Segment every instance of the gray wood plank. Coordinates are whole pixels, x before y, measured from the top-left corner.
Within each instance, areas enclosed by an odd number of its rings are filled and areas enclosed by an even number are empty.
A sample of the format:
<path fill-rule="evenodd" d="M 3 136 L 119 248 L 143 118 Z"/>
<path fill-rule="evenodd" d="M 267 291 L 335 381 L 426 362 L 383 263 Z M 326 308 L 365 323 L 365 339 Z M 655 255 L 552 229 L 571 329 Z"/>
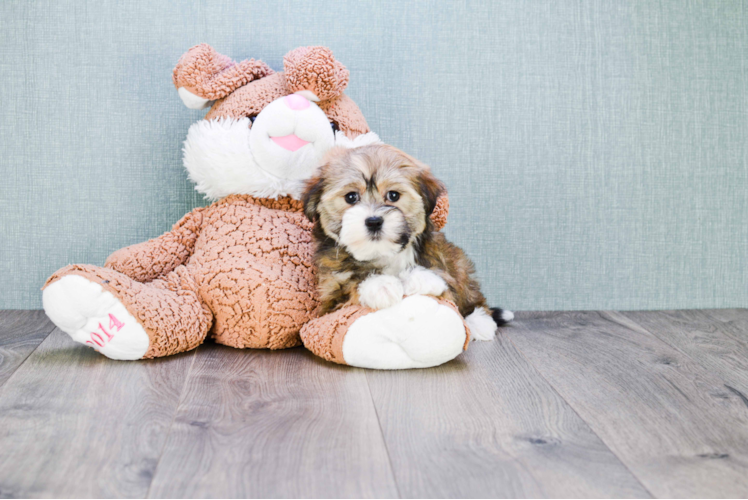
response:
<path fill-rule="evenodd" d="M 720 328 L 722 332 L 744 346 L 748 344 L 748 309 L 714 309 L 702 311 L 703 313 L 720 322 Z"/>
<path fill-rule="evenodd" d="M 506 338 L 504 333 L 512 327 L 504 329 L 493 342 L 472 343 L 467 352 L 452 362 L 433 369 L 392 372 L 368 371 L 367 377 L 378 413 L 400 492 L 405 497 L 648 497 L 650 495 L 618 459 L 538 373 Z"/>
<path fill-rule="evenodd" d="M 584 313 L 522 313 L 508 335 L 533 364 L 652 493 L 658 497 L 745 497 L 748 493 L 748 410 L 739 396 L 725 388 L 722 380 L 684 354 L 619 315 L 588 312 Z"/>
<path fill-rule="evenodd" d="M 90 349 L 75 343 L 64 333 L 56 328 L 16 372 L 0 391 L 0 497 L 145 497 L 157 462 L 165 443 L 194 352 L 157 360 L 128 362 L 111 361 Z"/>
<path fill-rule="evenodd" d="M 742 314 L 743 326 L 734 321 L 720 319 L 720 317 L 729 317 L 730 311 L 720 311 L 684 310 L 686 311 L 646 311 L 611 313 L 619 315 L 632 321 L 661 340 L 687 354 L 694 360 L 722 379 L 726 388 L 738 394 L 748 395 L 748 311 Z M 741 321 L 741 314 L 735 317 Z"/>
<path fill-rule="evenodd" d="M 41 310 L 15 310 L 13 311 L 0 311 L 0 386 L 1 388 L 23 362 L 49 334 L 55 327 Z"/>
<path fill-rule="evenodd" d="M 705 313 L 728 324 L 733 324 L 737 327 L 729 332 L 731 335 L 735 335 L 744 340 L 748 339 L 748 331 L 746 328 L 748 325 L 748 309 L 744 308 L 740 309 L 713 309 L 701 310 Z"/>
<path fill-rule="evenodd" d="M 149 493 L 151 497 L 396 497 L 397 492 L 363 370 L 326 363 L 301 348 L 273 352 L 241 350 L 215 345 L 204 345 L 201 349 L 186 386 L 184 396 Z"/>

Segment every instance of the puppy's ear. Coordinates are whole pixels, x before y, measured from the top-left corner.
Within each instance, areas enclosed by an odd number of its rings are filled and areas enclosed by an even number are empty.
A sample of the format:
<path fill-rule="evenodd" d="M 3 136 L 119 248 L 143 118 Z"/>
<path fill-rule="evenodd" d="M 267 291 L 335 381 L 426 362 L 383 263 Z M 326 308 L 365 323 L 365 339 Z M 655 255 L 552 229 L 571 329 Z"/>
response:
<path fill-rule="evenodd" d="M 316 177 L 307 181 L 306 187 L 302 197 L 302 199 L 304 206 L 304 212 L 306 216 L 311 222 L 315 222 L 318 216 L 317 210 L 324 188 L 324 181 L 322 177 Z"/>
<path fill-rule="evenodd" d="M 439 196 L 444 190 L 444 185 L 435 177 L 433 175 L 428 167 L 425 167 L 421 172 L 419 176 L 419 188 L 421 196 L 424 202 L 425 213 L 428 218 L 433 212 L 436 206 Z"/>

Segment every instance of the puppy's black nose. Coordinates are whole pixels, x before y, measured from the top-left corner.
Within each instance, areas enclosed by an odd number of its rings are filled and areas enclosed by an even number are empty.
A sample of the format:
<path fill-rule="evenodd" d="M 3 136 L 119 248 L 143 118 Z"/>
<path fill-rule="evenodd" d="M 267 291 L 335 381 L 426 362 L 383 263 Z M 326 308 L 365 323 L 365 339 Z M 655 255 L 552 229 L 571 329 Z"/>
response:
<path fill-rule="evenodd" d="M 382 228 L 383 224 L 383 218 L 379 216 L 373 216 L 375 217 L 370 217 L 365 220 L 365 225 L 369 230 L 374 232 L 378 231 Z"/>

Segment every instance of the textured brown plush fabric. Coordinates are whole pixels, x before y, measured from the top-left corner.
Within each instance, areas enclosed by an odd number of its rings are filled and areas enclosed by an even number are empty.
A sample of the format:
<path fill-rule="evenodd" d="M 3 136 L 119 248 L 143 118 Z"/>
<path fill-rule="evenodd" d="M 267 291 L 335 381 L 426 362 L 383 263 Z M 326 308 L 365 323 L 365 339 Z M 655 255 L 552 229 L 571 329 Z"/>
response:
<path fill-rule="evenodd" d="M 161 357 L 193 349 L 203 342 L 211 326 L 212 315 L 199 296 L 196 282 L 185 266 L 178 266 L 175 270 L 163 277 L 146 284 L 135 281 L 126 275 L 111 269 L 90 265 L 70 265 L 59 270 L 46 281 L 45 287 L 63 277 L 69 275 L 78 275 L 100 285 L 119 299 L 131 315 L 137 319 L 148 335 L 150 340 L 149 347 L 143 358 Z"/>
<path fill-rule="evenodd" d="M 311 91 L 322 101 L 331 99 L 340 95 L 347 86 L 349 79 L 349 72 L 342 63 L 336 61 L 331 50 L 325 47 L 300 47 L 288 53 L 284 58 L 284 67 L 286 80 L 292 92 L 307 90 Z"/>
<path fill-rule="evenodd" d="M 342 344 L 349 327 L 359 318 L 373 311 L 363 306 L 351 305 L 322 316 L 307 323 L 301 330 L 300 335 L 305 347 L 316 355 L 326 360 L 339 364 L 346 364 L 342 351 Z"/>
<path fill-rule="evenodd" d="M 188 50 L 179 60 L 173 71 L 173 82 L 177 88 L 184 87 L 194 94 L 212 100 L 223 98 L 238 88 L 254 80 L 263 78 L 274 73 L 264 62 L 251 59 L 236 63 L 226 56 L 220 54 L 207 44 L 200 44 Z"/>
<path fill-rule="evenodd" d="M 202 232 L 190 261 L 197 267 L 202 296 L 215 316 L 212 334 L 216 341 L 230 346 L 278 349 L 300 344 L 298 333 L 302 325 L 317 316 L 318 303 L 312 257 L 311 223 L 304 217 L 302 203 L 287 197 L 277 200 L 256 199 L 245 195 L 233 195 L 218 201 L 207 210 Z"/>
<path fill-rule="evenodd" d="M 222 118 L 230 118 L 237 119 L 256 115 L 270 103 L 279 98 L 291 94 L 286 84 L 284 74 L 280 72 L 250 83 L 240 88 L 225 98 L 216 102 L 204 118 L 208 120 Z"/>
<path fill-rule="evenodd" d="M 104 266 L 126 274 L 136 281 L 145 283 L 167 274 L 186 261 L 193 251 L 203 222 L 203 208 L 197 208 L 186 215 L 172 227 L 172 230 L 157 238 L 116 251 L 107 258 Z"/>
<path fill-rule="evenodd" d="M 162 356 L 193 348 L 204 340 L 209 330 L 217 342 L 235 347 L 282 349 L 300 344 L 299 329 L 317 314 L 318 304 L 312 258 L 311 224 L 304 215 L 301 202 L 288 198 L 274 200 L 258 199 L 245 195 L 232 195 L 208 207 L 196 209 L 175 225 L 172 231 L 150 241 L 119 250 L 108 259 L 107 268 L 92 266 L 67 266 L 48 279 L 47 285 L 67 274 L 79 274 L 103 286 L 121 300 L 131 314 L 140 320 L 152 340 L 146 357 Z M 161 268 L 166 273 L 155 279 L 154 272 L 147 272 L 149 262 Z"/>
<path fill-rule="evenodd" d="M 439 231 L 446 225 L 449 211 L 449 200 L 448 195 L 445 190 L 437 199 L 437 202 L 435 208 L 430 217 L 436 230 Z"/>

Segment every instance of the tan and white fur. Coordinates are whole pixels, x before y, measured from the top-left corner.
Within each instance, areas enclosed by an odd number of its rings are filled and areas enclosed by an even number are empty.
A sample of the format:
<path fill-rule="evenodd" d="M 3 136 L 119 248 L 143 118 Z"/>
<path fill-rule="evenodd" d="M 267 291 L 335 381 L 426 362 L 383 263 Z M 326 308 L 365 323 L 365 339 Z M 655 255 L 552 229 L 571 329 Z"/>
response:
<path fill-rule="evenodd" d="M 344 150 L 339 148 L 330 152 L 317 177 L 309 181 L 303 198 L 306 214 L 315 224 L 313 232 L 316 245 L 315 260 L 317 266 L 322 313 L 330 312 L 351 304 L 360 304 L 376 310 L 389 308 L 398 304 L 407 296 L 419 294 L 443 298 L 454 302 L 465 319 L 475 340 L 492 340 L 497 327 L 514 319 L 511 311 L 488 307 L 476 278 L 473 264 L 461 249 L 447 241 L 442 233 L 435 231 L 429 217 L 444 186 L 432 175 L 429 167 L 394 147 L 380 144 Z"/>

